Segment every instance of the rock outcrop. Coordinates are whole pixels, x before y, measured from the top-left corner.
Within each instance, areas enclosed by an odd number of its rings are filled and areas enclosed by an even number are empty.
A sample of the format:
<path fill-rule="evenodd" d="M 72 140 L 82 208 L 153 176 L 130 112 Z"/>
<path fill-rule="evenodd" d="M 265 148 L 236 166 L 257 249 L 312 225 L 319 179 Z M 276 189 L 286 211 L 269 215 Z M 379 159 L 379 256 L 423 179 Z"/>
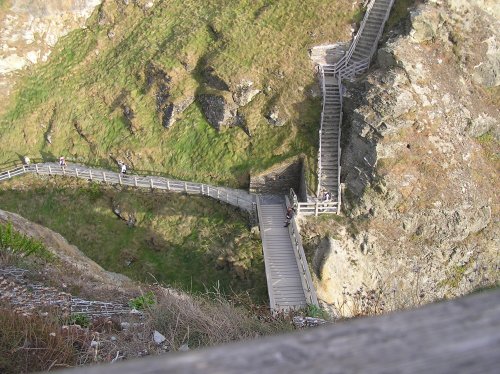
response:
<path fill-rule="evenodd" d="M 344 211 L 349 219 L 324 236 L 311 223 L 305 223 L 305 234 L 316 249 L 314 265 L 318 280 L 318 296 L 341 314 L 377 313 L 386 310 L 416 305 L 442 298 L 459 296 L 475 288 L 498 283 L 499 198 L 496 192 L 500 183 L 498 157 L 500 133 L 500 112 L 488 92 L 481 86 L 498 86 L 497 66 L 499 60 L 494 48 L 499 36 L 498 19 L 486 10 L 487 6 L 499 7 L 490 1 L 457 1 L 449 0 L 422 5 L 412 11 L 407 29 L 393 34 L 378 54 L 377 63 L 370 73 L 347 86 L 344 110 L 342 177 L 344 188 Z"/>
<path fill-rule="evenodd" d="M 242 120 L 237 111 L 237 107 L 232 100 L 226 98 L 225 96 L 217 94 L 202 94 L 197 96 L 197 100 L 209 124 L 217 130 L 221 130 L 222 126 L 228 126 L 241 124 Z"/>
<path fill-rule="evenodd" d="M 83 26 L 96 7 L 103 0 L 65 0 L 61 1 L 49 0 L 40 1 L 18 0 L 12 0 L 7 2 L 10 6 L 0 19 L 0 28 L 2 32 L 0 36 L 0 76 L 0 96 L 7 96 L 12 84 L 11 77 L 13 73 L 29 65 L 47 61 L 51 50 L 59 39 L 74 29 Z"/>

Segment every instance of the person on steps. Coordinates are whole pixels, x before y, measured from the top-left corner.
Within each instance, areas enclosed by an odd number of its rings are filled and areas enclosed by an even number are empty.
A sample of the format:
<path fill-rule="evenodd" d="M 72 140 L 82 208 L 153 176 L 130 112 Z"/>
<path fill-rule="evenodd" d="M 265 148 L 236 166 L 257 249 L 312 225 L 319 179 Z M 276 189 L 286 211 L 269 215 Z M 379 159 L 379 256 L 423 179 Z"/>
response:
<path fill-rule="evenodd" d="M 28 156 L 24 156 L 23 160 L 23 164 L 26 166 L 29 166 L 30 164 L 30 158 Z"/>
<path fill-rule="evenodd" d="M 61 156 L 59 159 L 59 164 L 61 167 L 65 167 L 66 165 L 65 159 L 64 156 Z"/>
<path fill-rule="evenodd" d="M 120 163 L 121 168 L 121 172 L 122 174 L 126 174 L 127 170 L 127 168 L 125 164 L 124 163 Z"/>
<path fill-rule="evenodd" d="M 325 191 L 324 196 L 324 201 L 326 202 L 330 200 L 331 199 L 331 195 L 329 191 Z"/>

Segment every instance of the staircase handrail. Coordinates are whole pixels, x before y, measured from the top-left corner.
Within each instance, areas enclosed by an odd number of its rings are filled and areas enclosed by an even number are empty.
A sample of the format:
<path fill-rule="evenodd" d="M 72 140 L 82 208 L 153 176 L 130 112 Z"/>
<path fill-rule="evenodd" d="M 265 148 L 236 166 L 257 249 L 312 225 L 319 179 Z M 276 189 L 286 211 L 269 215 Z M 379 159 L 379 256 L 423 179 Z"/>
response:
<path fill-rule="evenodd" d="M 300 233 L 296 221 L 295 214 L 291 219 L 288 228 L 290 237 L 299 269 L 299 272 L 301 276 L 301 281 L 307 304 L 319 307 L 317 296 L 312 279 L 303 247 Z M 289 206 L 290 202 L 287 195 L 285 198 L 287 206 Z"/>
<path fill-rule="evenodd" d="M 369 4 L 367 5 L 364 17 L 356 34 L 356 35 L 352 41 L 346 54 L 338 61 L 334 64 L 335 72 L 341 71 L 346 67 L 350 60 L 360 38 L 365 27 L 372 8 L 376 0 L 371 0 Z"/>
<path fill-rule="evenodd" d="M 319 140 L 318 163 L 318 185 L 316 195 L 319 196 L 321 190 L 322 168 L 321 164 L 322 154 L 322 136 L 324 120 L 324 115 L 326 104 L 326 91 L 325 76 L 323 66 L 320 66 L 320 71 L 322 86 L 323 99 L 321 117 L 320 121 Z"/>
<path fill-rule="evenodd" d="M 372 58 L 376 51 L 377 51 L 378 43 L 382 35 L 383 31 L 385 27 L 385 23 L 386 23 L 389 17 L 395 0 L 390 0 L 390 2 L 383 20 L 382 24 L 384 27 L 379 28 L 378 35 L 377 33 L 376 43 L 373 44 L 370 53 L 368 60 L 371 61 Z"/>

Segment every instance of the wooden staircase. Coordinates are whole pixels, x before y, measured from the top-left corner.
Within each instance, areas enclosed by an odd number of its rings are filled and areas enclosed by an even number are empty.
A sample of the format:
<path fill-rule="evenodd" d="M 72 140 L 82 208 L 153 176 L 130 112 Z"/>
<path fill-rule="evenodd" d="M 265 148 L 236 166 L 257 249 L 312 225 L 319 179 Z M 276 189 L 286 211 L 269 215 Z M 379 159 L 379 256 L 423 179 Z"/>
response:
<path fill-rule="evenodd" d="M 324 190 L 328 191 L 331 196 L 331 201 L 337 203 L 337 213 L 340 213 L 341 197 L 340 175 L 341 146 L 340 142 L 341 136 L 342 114 L 342 78 L 352 78 L 364 72 L 369 68 L 370 62 L 376 50 L 386 22 L 389 16 L 394 0 L 372 0 L 367 7 L 366 14 L 354 39 L 345 55 L 334 64 L 319 65 L 323 92 L 323 105 L 321 121 L 318 161 L 318 182 L 317 195 L 320 199 Z"/>

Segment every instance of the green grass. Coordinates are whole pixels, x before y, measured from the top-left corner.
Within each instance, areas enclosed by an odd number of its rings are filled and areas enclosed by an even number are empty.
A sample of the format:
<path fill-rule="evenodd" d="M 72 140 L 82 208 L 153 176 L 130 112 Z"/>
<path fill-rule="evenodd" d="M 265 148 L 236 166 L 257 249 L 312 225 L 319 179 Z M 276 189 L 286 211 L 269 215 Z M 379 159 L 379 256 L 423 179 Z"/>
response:
<path fill-rule="evenodd" d="M 107 270 L 124 274 L 134 279 L 150 283 L 156 281 L 196 293 L 217 287 L 229 296 L 233 292 L 240 294 L 248 292 L 256 303 L 266 303 L 267 291 L 260 240 L 250 234 L 247 219 L 233 208 L 202 197 L 126 190 L 119 191 L 111 188 L 101 189 L 95 185 L 60 179 L 56 181 L 50 179 L 47 183 L 31 176 L 12 182 L 12 188 L 0 189 L 0 208 L 20 214 L 59 233 Z M 218 258 L 232 256 L 247 268 L 244 279 L 237 277 L 228 264 L 222 267 Z M 134 215 L 137 221 L 136 226 L 131 228 L 122 220 L 116 217 L 112 210 L 113 204 L 119 204 L 122 213 Z"/>
<path fill-rule="evenodd" d="M 276 1 L 220 0 L 205 2 L 190 0 L 159 1 L 146 13 L 136 5 L 123 6 L 120 2 L 104 2 L 102 8 L 109 23 L 98 24 L 98 11 L 88 20 L 88 28 L 75 30 L 58 42 L 47 63 L 29 69 L 16 88 L 0 123 L 0 163 L 19 159 L 22 155 L 52 159 L 64 154 L 69 159 L 106 166 L 112 163 L 112 157 L 123 159 L 138 170 L 164 172 L 174 177 L 237 186 L 247 186 L 250 173 L 260 171 L 291 156 L 304 153 L 312 166 L 308 171 L 313 174 L 317 147 L 317 132 L 320 116 L 320 100 L 309 97 L 307 93 L 316 79 L 306 51 L 314 45 L 348 38 L 348 25 L 358 12 L 349 1 L 326 2 L 321 0 L 311 0 L 305 8 L 301 2 L 289 0 Z M 251 79 L 256 87 L 264 91 L 240 111 L 245 115 L 252 138 L 239 128 L 223 129 L 220 134 L 210 127 L 196 103 L 191 104 L 171 130 L 164 129 L 156 109 L 156 86 L 148 87 L 146 69 L 151 64 L 171 76 L 169 101 L 179 102 L 208 90 L 201 71 L 209 65 L 233 89 L 243 79 Z M 289 120 L 283 128 L 272 128 L 263 117 L 272 105 L 277 105 Z M 130 132 L 123 118 L 121 104 L 127 104 L 134 112 L 134 133 Z M 51 133 L 52 145 L 44 141 L 47 133 Z M 107 36 L 110 29 L 116 34 L 112 40 Z"/>

